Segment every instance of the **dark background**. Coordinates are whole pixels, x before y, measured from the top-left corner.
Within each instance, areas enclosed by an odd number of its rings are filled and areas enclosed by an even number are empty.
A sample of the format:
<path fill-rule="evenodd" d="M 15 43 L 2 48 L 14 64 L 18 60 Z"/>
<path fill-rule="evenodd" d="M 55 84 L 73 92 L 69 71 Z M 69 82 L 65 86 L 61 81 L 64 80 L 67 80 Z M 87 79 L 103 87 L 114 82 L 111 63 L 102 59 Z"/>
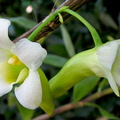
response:
<path fill-rule="evenodd" d="M 33 27 L 33 25 L 28 23 L 25 23 L 25 25 L 21 24 L 20 21 L 19 17 L 24 17 L 30 20 L 36 24 L 46 17 L 51 11 L 53 7 L 54 3 L 52 0 L 0 0 L 0 17 L 9 19 L 13 22 L 9 30 L 9 35 L 12 41 L 14 39 L 28 30 Z M 93 25 L 98 32 L 101 38 L 104 43 L 110 40 L 119 39 L 120 37 L 120 0 L 91 0 L 93 1 L 89 2 L 80 8 L 77 12 L 83 16 L 89 23 Z M 74 17 L 70 17 L 64 24 L 70 34 L 75 50 L 76 53 L 89 49 L 94 47 L 94 45 L 91 35 L 86 27 L 79 21 L 75 18 Z M 101 117 L 102 116 L 96 108 L 92 107 L 82 107 L 65 112 L 52 118 L 51 120 L 106 120 Z M 68 59 L 70 58 L 65 47 L 61 33 L 60 28 L 57 28 L 53 33 L 49 35 L 43 45 L 46 49 L 47 49 L 48 53 L 56 55 L 67 58 Z M 13 101 L 11 105 L 10 102 L 11 96 L 15 96 L 11 92 L 8 96 L 8 94 L 0 98 L 0 120 L 22 120 L 21 114 L 20 113 L 16 105 Z M 116 95 L 112 94 L 103 97 L 93 102 L 96 103 L 108 111 L 116 115 L 116 116 L 120 117 L 120 100 Z M 42 68 L 48 78 L 49 79 L 53 77 L 61 68 L 46 64 L 42 64 Z M 69 103 L 72 99 L 72 88 L 67 95 L 60 98 L 56 100 L 56 106 L 60 106 L 64 104 Z M 34 12 L 30 13 L 26 13 L 26 9 L 28 5 L 32 5 L 34 9 Z M 45 113 L 39 108 L 37 109 L 36 109 L 34 114 L 33 117 L 35 117 L 40 114 Z M 90 92 L 91 94 L 97 91 L 97 85 L 94 90 Z M 60 0 L 58 1 L 62 2 L 65 0 Z"/>

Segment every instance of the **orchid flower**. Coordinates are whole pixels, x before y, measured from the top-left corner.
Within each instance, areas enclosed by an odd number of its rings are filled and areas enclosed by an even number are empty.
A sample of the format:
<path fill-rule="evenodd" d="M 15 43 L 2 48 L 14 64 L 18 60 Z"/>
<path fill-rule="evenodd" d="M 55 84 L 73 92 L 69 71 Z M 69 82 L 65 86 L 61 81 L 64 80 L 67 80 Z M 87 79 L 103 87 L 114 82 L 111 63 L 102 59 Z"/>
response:
<path fill-rule="evenodd" d="M 6 19 L 2 19 L 1 17 L 0 22 L 0 96 L 2 96 L 7 93 L 11 91 L 13 87 L 13 85 L 17 85 L 14 90 L 15 91 L 15 95 L 19 102 L 25 107 L 30 109 L 34 109 L 41 105 L 42 97 L 42 90 L 40 76 L 38 70 L 47 54 L 46 50 L 43 48 L 42 48 L 40 44 L 33 42 L 29 41 L 28 39 L 24 38 L 15 43 L 14 43 L 9 39 L 8 34 L 8 28 L 10 24 L 10 21 Z"/>
<path fill-rule="evenodd" d="M 70 59 L 61 70 L 58 74 L 49 81 L 53 95 L 55 96 L 53 97 L 58 97 L 66 93 L 68 89 L 69 89 L 77 83 L 83 79 L 90 76 L 96 75 L 100 77 L 104 77 L 107 78 L 110 85 L 116 95 L 119 96 L 119 91 L 117 85 L 120 86 L 120 40 L 114 40 L 116 41 L 109 42 L 100 46 L 101 47 L 96 47 L 92 49 L 79 53 Z"/>

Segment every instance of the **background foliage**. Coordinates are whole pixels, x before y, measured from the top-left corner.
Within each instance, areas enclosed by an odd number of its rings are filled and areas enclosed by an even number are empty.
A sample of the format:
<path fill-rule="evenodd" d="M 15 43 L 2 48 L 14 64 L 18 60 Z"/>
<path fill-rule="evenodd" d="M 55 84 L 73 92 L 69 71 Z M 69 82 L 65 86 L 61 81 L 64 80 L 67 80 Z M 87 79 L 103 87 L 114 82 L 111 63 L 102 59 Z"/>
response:
<path fill-rule="evenodd" d="M 51 11 L 53 7 L 54 3 L 52 0 L 12 0 L 7 1 L 3 0 L 0 0 L 0 17 L 10 19 L 12 23 L 9 29 L 9 37 L 13 40 L 17 37 L 25 32 L 31 28 L 47 16 Z M 100 35 L 103 42 L 111 40 L 120 38 L 120 1 L 118 0 L 115 1 L 111 0 L 92 0 L 92 1 L 83 6 L 77 12 L 83 16 L 88 22 L 94 26 Z M 77 119 L 86 120 L 103 120 L 104 118 L 100 111 L 100 107 L 104 108 L 107 111 L 113 114 L 118 117 L 120 117 L 120 99 L 115 94 L 111 94 L 103 97 L 92 102 L 97 104 L 93 105 L 87 105 L 81 108 L 74 109 L 61 114 L 54 117 L 50 120 L 74 120 L 72 119 L 79 120 Z M 46 75 L 48 79 L 52 78 L 61 68 L 70 57 L 71 49 L 66 49 L 64 37 L 66 37 L 62 34 L 60 26 L 53 33 L 48 36 L 43 44 L 43 46 L 47 49 L 48 53 L 49 53 L 42 66 L 42 68 Z M 74 48 L 75 53 L 77 53 L 90 48 L 94 47 L 93 41 L 91 36 L 87 28 L 79 21 L 75 17 L 71 17 L 63 24 L 67 31 L 66 36 L 68 35 L 72 41 Z M 15 119 L 23 120 L 21 119 L 29 120 L 31 116 L 35 117 L 43 113 L 45 113 L 39 108 L 34 111 L 23 110 L 17 102 L 12 92 L 8 95 L 10 96 L 6 95 L 0 98 L 0 120 L 17 120 Z M 95 92 L 110 87 L 106 81 L 107 80 L 100 79 L 95 85 L 95 86 L 82 96 L 78 100 L 90 95 Z M 67 95 L 61 97 L 56 100 L 56 108 L 62 105 L 73 101 L 75 94 L 73 96 L 73 88 L 69 90 Z M 25 12 L 29 4 L 33 7 L 33 12 L 29 13 Z M 27 117 L 20 111 L 26 111 Z M 60 3 L 64 2 L 64 0 L 59 0 Z M 90 88 L 87 85 L 83 87 Z"/>

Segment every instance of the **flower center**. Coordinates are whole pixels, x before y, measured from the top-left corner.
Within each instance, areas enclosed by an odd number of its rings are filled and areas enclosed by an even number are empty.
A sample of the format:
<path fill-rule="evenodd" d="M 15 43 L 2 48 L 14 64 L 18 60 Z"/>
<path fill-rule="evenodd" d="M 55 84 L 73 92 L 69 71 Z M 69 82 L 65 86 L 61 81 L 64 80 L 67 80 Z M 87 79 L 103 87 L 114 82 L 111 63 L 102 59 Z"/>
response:
<path fill-rule="evenodd" d="M 19 59 L 17 56 L 13 55 L 8 61 L 9 64 L 16 65 L 23 65 L 23 64 Z"/>

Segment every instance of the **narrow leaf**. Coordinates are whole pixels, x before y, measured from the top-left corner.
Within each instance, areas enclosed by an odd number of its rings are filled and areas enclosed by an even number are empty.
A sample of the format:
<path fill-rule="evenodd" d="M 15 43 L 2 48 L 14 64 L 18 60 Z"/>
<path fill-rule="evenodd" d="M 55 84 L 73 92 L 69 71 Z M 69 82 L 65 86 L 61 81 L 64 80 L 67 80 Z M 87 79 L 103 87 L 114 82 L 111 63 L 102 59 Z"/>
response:
<path fill-rule="evenodd" d="M 16 97 L 15 96 L 11 91 L 8 95 L 8 106 L 13 106 L 16 102 Z"/>
<path fill-rule="evenodd" d="M 100 79 L 100 78 L 96 76 L 91 76 L 93 77 L 89 77 L 81 81 L 74 86 L 73 95 L 73 101 L 76 102 L 77 102 L 87 95 L 89 93 L 91 92 L 89 91 L 92 91 Z"/>
<path fill-rule="evenodd" d="M 106 85 L 107 82 L 108 84 L 108 80 L 104 78 L 100 83 L 98 88 L 98 92 L 101 92 L 102 90 Z"/>
<path fill-rule="evenodd" d="M 88 106 L 96 107 L 98 109 L 102 116 L 106 117 L 108 119 L 116 120 L 120 120 L 120 118 L 119 118 L 112 114 L 107 111 L 98 105 L 93 103 L 86 103 L 87 107 Z"/>
<path fill-rule="evenodd" d="M 45 64 L 47 64 L 57 67 L 61 67 L 59 68 L 63 67 L 63 65 L 69 60 L 66 58 L 55 55 L 48 54 L 44 61 Z"/>
<path fill-rule="evenodd" d="M 73 45 L 72 42 L 71 38 L 69 34 L 64 25 L 62 25 L 60 26 L 63 38 L 65 45 L 67 51 L 70 57 L 74 56 L 75 54 L 75 50 Z"/>
<path fill-rule="evenodd" d="M 36 24 L 37 23 L 27 18 L 23 17 L 15 17 L 13 18 L 6 18 L 8 19 L 12 22 L 17 23 L 19 25 L 23 26 L 25 28 L 29 29 L 33 28 Z"/>
<path fill-rule="evenodd" d="M 104 13 L 100 13 L 99 16 L 102 23 L 106 26 L 112 28 L 116 30 L 118 30 L 118 26 L 117 25 L 113 19 L 109 14 L 102 12 Z"/>

